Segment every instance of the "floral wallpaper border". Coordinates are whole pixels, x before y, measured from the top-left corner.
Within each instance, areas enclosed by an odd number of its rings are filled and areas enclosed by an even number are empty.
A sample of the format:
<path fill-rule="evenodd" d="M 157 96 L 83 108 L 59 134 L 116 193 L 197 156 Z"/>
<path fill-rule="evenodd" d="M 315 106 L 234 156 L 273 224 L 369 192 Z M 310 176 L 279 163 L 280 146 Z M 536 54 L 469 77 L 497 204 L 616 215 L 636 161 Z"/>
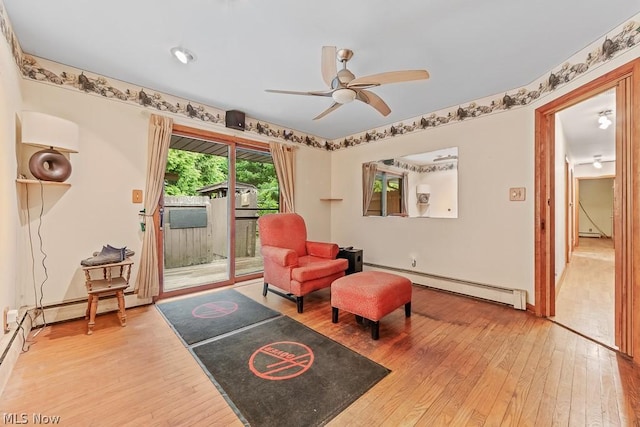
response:
<path fill-rule="evenodd" d="M 467 120 L 528 105 L 533 101 L 554 91 L 581 75 L 640 45 L 640 25 L 632 20 L 613 30 L 615 34 L 589 46 L 558 68 L 527 87 L 520 88 L 497 97 L 487 97 L 453 109 L 445 109 L 392 124 L 382 130 L 374 129 L 331 141 L 277 126 L 247 117 L 245 130 L 264 136 L 331 151 L 355 146 Z M 0 0 L 0 29 L 24 78 L 78 90 L 86 93 L 135 104 L 151 109 L 179 114 L 194 120 L 225 126 L 225 111 L 147 89 L 134 87 L 127 83 L 107 78 L 50 61 L 24 54 L 10 24 L 3 4 Z"/>
<path fill-rule="evenodd" d="M 389 165 L 391 166 L 411 172 L 422 173 L 428 173 L 444 171 L 457 169 L 457 161 L 448 162 L 444 163 L 423 165 L 418 165 L 402 162 L 396 159 L 393 159 L 393 163 Z M 383 164 L 388 165 L 384 162 L 383 160 Z"/>

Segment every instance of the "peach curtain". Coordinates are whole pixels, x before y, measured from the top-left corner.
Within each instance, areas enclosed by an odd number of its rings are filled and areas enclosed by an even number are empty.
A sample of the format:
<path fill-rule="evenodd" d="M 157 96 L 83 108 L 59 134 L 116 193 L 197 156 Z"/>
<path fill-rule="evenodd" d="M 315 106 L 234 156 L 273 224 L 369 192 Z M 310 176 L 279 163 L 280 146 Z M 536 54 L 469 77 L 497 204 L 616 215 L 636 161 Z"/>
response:
<path fill-rule="evenodd" d="M 373 192 L 373 188 L 377 171 L 377 166 L 376 162 L 369 162 L 367 163 L 363 163 L 362 168 L 362 183 L 363 205 L 363 216 L 366 216 L 372 198 Z"/>
<path fill-rule="evenodd" d="M 145 229 L 140 259 L 140 264 L 135 284 L 135 291 L 139 298 L 150 298 L 159 295 L 159 275 L 156 231 L 153 218 L 158 206 L 159 199 L 163 190 L 164 178 L 169 147 L 172 131 L 173 119 L 152 114 L 149 121 L 148 140 L 148 163 L 144 204 L 145 214 L 144 219 Z"/>
<path fill-rule="evenodd" d="M 406 171 L 402 176 L 402 187 L 401 192 L 402 190 L 401 197 L 402 195 L 401 202 L 401 214 L 404 216 L 408 216 L 408 205 L 409 187 L 408 183 L 409 175 Z"/>
<path fill-rule="evenodd" d="M 274 142 L 270 142 L 269 145 L 275 168 L 277 177 L 279 184 L 281 197 L 283 202 L 281 209 L 282 212 L 295 213 L 294 198 L 294 190 L 295 162 L 294 149 L 295 148 Z"/>

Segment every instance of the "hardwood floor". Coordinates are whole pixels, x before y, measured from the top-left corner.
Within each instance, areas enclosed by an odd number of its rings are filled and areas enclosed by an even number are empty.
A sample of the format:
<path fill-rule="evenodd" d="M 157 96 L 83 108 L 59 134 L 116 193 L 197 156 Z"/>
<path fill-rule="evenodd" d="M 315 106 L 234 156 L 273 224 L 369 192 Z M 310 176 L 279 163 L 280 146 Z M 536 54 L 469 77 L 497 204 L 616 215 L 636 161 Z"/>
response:
<path fill-rule="evenodd" d="M 165 269 L 163 275 L 163 286 L 165 292 L 208 284 L 227 280 L 229 277 L 228 259 L 219 259 L 206 264 L 195 265 Z M 240 257 L 236 258 L 235 272 L 239 276 L 245 274 L 260 273 L 263 269 L 263 260 L 260 255 L 255 257 Z"/>
<path fill-rule="evenodd" d="M 305 298 L 305 312 L 298 315 L 294 303 L 272 294 L 262 297 L 260 281 L 235 287 L 238 291 L 299 321 L 389 368 L 392 372 L 328 424 L 332 426 L 495 425 L 539 426 L 562 425 L 640 425 L 640 366 L 612 351 L 551 322 L 511 308 L 420 287 L 414 287 L 411 318 L 405 318 L 403 309 L 398 309 L 383 319 L 380 326 L 380 340 L 372 341 L 368 330 L 357 324 L 352 314 L 340 313 L 339 323 L 332 324 L 328 290 L 319 291 Z M 153 306 L 129 309 L 127 326 L 121 329 L 115 313 L 98 316 L 93 336 L 86 336 L 86 321 L 76 321 L 50 326 L 36 337 L 29 352 L 21 355 L 0 402 L 0 413 L 38 413 L 61 416 L 61 425 L 108 426 L 242 425 L 200 367 Z"/>
<path fill-rule="evenodd" d="M 571 261 L 566 267 L 566 271 L 556 298 L 556 315 L 553 320 L 612 348 L 617 348 L 615 344 L 614 317 L 615 308 L 614 304 L 615 282 L 615 255 L 612 239 L 600 238 L 582 238 L 572 254 Z"/>

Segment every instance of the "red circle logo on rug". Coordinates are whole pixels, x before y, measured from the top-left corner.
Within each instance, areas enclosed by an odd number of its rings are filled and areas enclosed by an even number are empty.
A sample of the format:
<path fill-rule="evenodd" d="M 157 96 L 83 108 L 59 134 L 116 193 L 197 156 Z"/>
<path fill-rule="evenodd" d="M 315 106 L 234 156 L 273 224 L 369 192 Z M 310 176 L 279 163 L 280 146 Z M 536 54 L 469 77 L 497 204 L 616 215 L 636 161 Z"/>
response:
<path fill-rule="evenodd" d="M 238 309 L 238 305 L 236 303 L 227 301 L 218 301 L 212 302 L 205 303 L 193 309 L 192 312 L 193 317 L 200 318 L 216 318 L 225 316 L 234 312 Z"/>
<path fill-rule="evenodd" d="M 293 378 L 302 374 L 310 368 L 314 360 L 314 355 L 312 350 L 307 346 L 298 342 L 282 341 L 268 344 L 260 348 L 253 353 L 249 361 L 249 368 L 258 377 L 269 380 L 283 380 Z"/>

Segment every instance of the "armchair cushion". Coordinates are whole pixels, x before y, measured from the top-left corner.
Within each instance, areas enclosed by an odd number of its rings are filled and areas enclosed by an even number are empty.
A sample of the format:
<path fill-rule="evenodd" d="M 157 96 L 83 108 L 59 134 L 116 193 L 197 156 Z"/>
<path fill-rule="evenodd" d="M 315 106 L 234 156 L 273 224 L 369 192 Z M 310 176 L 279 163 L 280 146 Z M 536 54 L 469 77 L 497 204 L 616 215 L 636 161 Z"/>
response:
<path fill-rule="evenodd" d="M 335 259 L 339 251 L 339 248 L 337 244 L 331 243 L 321 242 L 307 241 L 306 243 L 307 255 L 330 259 Z"/>
<path fill-rule="evenodd" d="M 344 259 L 328 259 L 311 256 L 304 256 L 299 258 L 299 266 L 292 269 L 291 274 L 292 279 L 302 283 L 308 281 L 333 275 L 345 271 L 348 267 L 348 260 Z"/>
<path fill-rule="evenodd" d="M 261 251 L 263 258 L 266 258 L 280 266 L 286 267 L 297 266 L 298 264 L 298 256 L 294 250 L 285 248 L 281 248 L 272 246 L 268 246 L 264 245 L 266 246 L 262 246 Z"/>
<path fill-rule="evenodd" d="M 303 218 L 296 214 L 284 213 L 286 214 L 270 214 L 259 217 L 258 222 L 260 240 L 263 245 L 292 249 L 300 256 L 307 255 L 306 245 L 307 235 L 306 227 Z"/>

